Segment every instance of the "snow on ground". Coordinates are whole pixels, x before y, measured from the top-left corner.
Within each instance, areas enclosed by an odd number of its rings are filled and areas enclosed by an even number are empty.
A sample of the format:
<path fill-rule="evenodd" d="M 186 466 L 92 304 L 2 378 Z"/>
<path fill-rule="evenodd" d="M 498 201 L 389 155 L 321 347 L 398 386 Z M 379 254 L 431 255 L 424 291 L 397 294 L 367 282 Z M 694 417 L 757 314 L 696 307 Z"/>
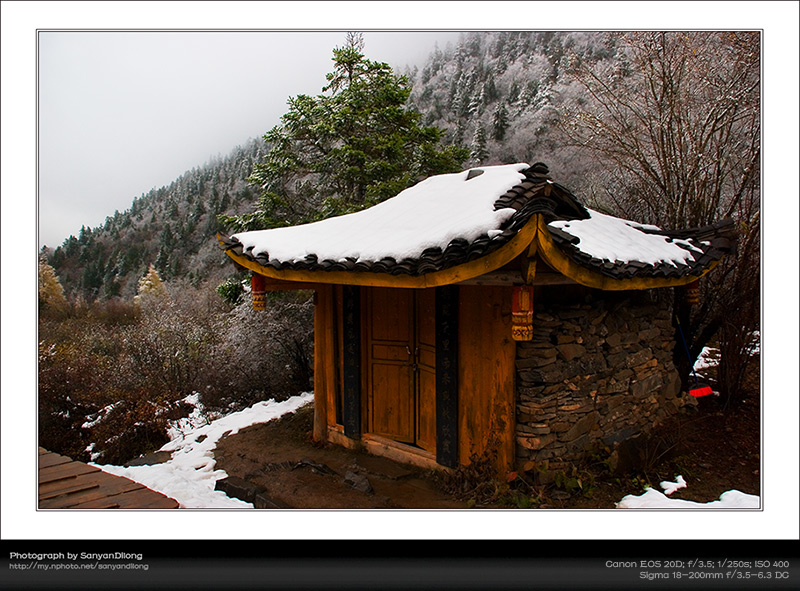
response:
<path fill-rule="evenodd" d="M 677 489 L 686 488 L 687 484 L 684 478 L 679 474 L 675 482 L 663 481 L 659 484 L 664 491 L 664 494 L 668 496 L 675 492 Z"/>
<path fill-rule="evenodd" d="M 721 494 L 719 500 L 706 503 L 702 503 L 686 500 L 669 498 L 668 496 L 680 488 L 686 488 L 687 484 L 682 476 L 678 476 L 675 482 L 664 481 L 660 483 L 663 493 L 648 486 L 644 494 L 638 496 L 634 495 L 628 495 L 615 504 L 617 508 L 652 509 L 713 509 L 717 508 L 724 509 L 760 509 L 760 497 L 743 493 L 737 490 L 730 490 Z"/>
<path fill-rule="evenodd" d="M 249 408 L 223 417 L 203 425 L 204 420 L 196 410 L 187 420 L 175 425 L 170 431 L 171 441 L 159 450 L 173 452 L 170 460 L 164 463 L 146 466 L 134 466 L 128 467 L 92 464 L 106 472 L 132 480 L 177 500 L 182 508 L 252 508 L 253 505 L 228 496 L 214 489 L 217 480 L 228 477 L 224 471 L 215 469 L 214 449 L 222 437 L 258 423 L 264 423 L 293 411 L 313 400 L 313 392 L 308 392 L 282 402 L 268 401 L 258 403 Z"/>
<path fill-rule="evenodd" d="M 716 367 L 719 363 L 719 350 L 711 347 L 704 347 L 694 365 L 694 369 L 696 372 L 700 372 L 705 369 L 712 367 Z"/>

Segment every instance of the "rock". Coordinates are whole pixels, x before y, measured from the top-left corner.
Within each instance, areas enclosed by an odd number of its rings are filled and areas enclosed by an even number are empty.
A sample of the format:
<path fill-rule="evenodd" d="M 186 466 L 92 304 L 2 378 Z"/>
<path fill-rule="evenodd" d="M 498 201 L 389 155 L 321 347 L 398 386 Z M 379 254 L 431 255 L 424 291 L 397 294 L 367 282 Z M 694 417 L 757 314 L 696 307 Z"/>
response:
<path fill-rule="evenodd" d="M 228 497 L 236 498 L 249 503 L 253 503 L 257 494 L 265 492 L 265 488 L 238 477 L 232 476 L 217 481 L 215 485 L 215 489 L 224 492 Z"/>
<path fill-rule="evenodd" d="M 575 411 L 581 408 L 582 404 L 572 404 L 568 405 L 565 405 L 557 407 L 559 411 L 566 412 L 570 412 Z"/>
<path fill-rule="evenodd" d="M 631 393 L 638 398 L 642 397 L 661 387 L 662 383 L 661 374 L 654 374 L 644 379 L 634 382 L 631 386 Z"/>
<path fill-rule="evenodd" d="M 646 348 L 628 356 L 626 361 L 626 365 L 629 369 L 638 366 L 639 366 L 653 358 L 653 353 L 650 348 Z"/>
<path fill-rule="evenodd" d="M 624 392 L 628 389 L 630 382 L 630 378 L 615 382 L 607 385 L 603 392 L 607 394 L 616 394 Z"/>
<path fill-rule="evenodd" d="M 605 371 L 608 367 L 605 357 L 601 354 L 583 355 L 578 362 L 582 372 L 589 374 L 598 374 Z"/>
<path fill-rule="evenodd" d="M 554 357 L 558 354 L 556 348 L 549 344 L 543 343 L 537 343 L 531 344 L 523 341 L 524 346 L 518 345 L 517 355 L 519 358 L 538 357 Z"/>
<path fill-rule="evenodd" d="M 318 474 L 323 474 L 334 475 L 338 474 L 327 466 L 323 464 L 316 463 L 309 459 L 302 459 L 292 467 L 292 470 L 303 467 L 307 467 L 311 468 L 312 472 Z"/>
<path fill-rule="evenodd" d="M 593 412 L 586 415 L 581 419 L 559 438 L 563 441 L 572 441 L 589 432 L 593 426 L 597 423 L 599 418 L 598 413 Z"/>
<path fill-rule="evenodd" d="M 680 392 L 681 383 L 679 374 L 677 370 L 671 370 L 666 376 L 666 381 L 663 390 L 665 397 L 669 400 L 676 398 Z"/>
<path fill-rule="evenodd" d="M 581 345 L 577 344 L 564 344 L 556 347 L 561 355 L 565 361 L 571 361 L 577 357 L 583 356 L 587 349 Z"/>
<path fill-rule="evenodd" d="M 528 449 L 535 450 L 540 450 L 556 440 L 556 436 L 552 434 L 539 437 L 525 436 L 518 436 L 517 441 L 520 445 Z"/>
<path fill-rule="evenodd" d="M 568 422 L 564 421 L 560 421 L 551 424 L 550 428 L 552 432 L 557 433 L 561 433 L 566 431 L 570 429 L 572 425 Z"/>
<path fill-rule="evenodd" d="M 648 343 L 653 340 L 660 335 L 661 332 L 659 328 L 654 327 L 649 329 L 643 330 L 638 333 L 638 338 L 640 342 L 644 343 Z"/>
<path fill-rule="evenodd" d="M 255 496 L 253 503 L 255 509 L 279 509 L 292 508 L 287 505 L 269 497 L 264 493 L 260 493 Z"/>
<path fill-rule="evenodd" d="M 348 471 L 345 475 L 344 479 L 344 483 L 355 489 L 370 495 L 374 493 L 374 491 L 367 477 L 363 475 Z"/>
<path fill-rule="evenodd" d="M 537 368 L 552 364 L 556 361 L 556 357 L 546 357 L 533 356 L 525 358 L 520 358 L 516 360 L 516 368 L 519 370 L 524 370 L 530 368 Z"/>

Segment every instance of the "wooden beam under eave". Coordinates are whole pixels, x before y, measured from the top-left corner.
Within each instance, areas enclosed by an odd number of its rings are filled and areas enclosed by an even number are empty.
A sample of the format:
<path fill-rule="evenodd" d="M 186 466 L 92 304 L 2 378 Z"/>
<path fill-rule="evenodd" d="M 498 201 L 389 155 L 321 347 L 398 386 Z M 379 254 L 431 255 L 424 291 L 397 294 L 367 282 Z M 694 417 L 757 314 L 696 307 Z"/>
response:
<path fill-rule="evenodd" d="M 264 285 L 265 291 L 270 292 L 276 291 L 309 290 L 317 290 L 322 287 L 323 284 L 317 283 L 310 283 L 290 281 L 276 279 L 266 276 Z"/>
<path fill-rule="evenodd" d="M 580 265 L 563 253 L 553 241 L 547 228 L 547 222 L 538 215 L 539 231 L 536 235 L 539 255 L 544 262 L 558 272 L 580 284 L 589 287 L 606 291 L 620 291 L 650 289 L 680 286 L 690 283 L 700 278 L 714 268 L 718 262 L 717 260 L 701 274 L 676 278 L 652 277 L 643 277 L 627 279 L 616 279 L 602 274 Z"/>

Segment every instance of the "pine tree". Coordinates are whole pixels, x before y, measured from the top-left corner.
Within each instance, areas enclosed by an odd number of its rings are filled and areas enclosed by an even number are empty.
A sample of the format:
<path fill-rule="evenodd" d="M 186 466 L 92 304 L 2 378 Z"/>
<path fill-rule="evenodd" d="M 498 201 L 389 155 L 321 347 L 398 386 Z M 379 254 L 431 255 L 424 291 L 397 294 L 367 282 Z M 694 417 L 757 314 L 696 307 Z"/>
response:
<path fill-rule="evenodd" d="M 482 124 L 478 124 L 474 133 L 470 157 L 472 162 L 477 165 L 481 164 L 488 158 L 489 154 L 487 147 L 487 139 L 485 129 Z"/>
<path fill-rule="evenodd" d="M 505 137 L 506 132 L 510 125 L 509 121 L 508 112 L 505 103 L 501 102 L 495 110 L 493 114 L 492 125 L 492 138 L 498 141 L 502 141 Z"/>
<path fill-rule="evenodd" d="M 271 148 L 264 161 L 255 165 L 250 182 L 262 190 L 256 212 L 233 217 L 221 216 L 221 221 L 236 230 L 246 230 L 295 224 L 358 210 L 389 198 L 411 185 L 420 177 L 459 170 L 468 153 L 461 148 L 441 145 L 443 129 L 420 126 L 421 114 L 407 107 L 410 89 L 407 77 L 395 75 L 387 64 L 367 60 L 362 52 L 363 42 L 361 35 L 349 35 L 345 47 L 333 49 L 334 71 L 328 74 L 323 94 L 315 97 L 299 95 L 289 100 L 289 111 L 281 118 L 281 123 L 263 136 Z"/>

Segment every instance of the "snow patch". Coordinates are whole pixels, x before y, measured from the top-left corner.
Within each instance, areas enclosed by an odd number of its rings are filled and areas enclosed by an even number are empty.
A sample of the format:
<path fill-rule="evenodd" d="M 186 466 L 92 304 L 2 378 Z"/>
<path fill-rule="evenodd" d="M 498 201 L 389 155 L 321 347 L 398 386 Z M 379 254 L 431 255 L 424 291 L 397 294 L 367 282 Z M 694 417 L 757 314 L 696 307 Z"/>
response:
<path fill-rule="evenodd" d="M 644 494 L 638 496 L 634 495 L 628 495 L 622 498 L 620 502 L 614 504 L 617 508 L 630 509 L 746 509 L 760 509 L 760 496 L 743 493 L 737 490 L 730 490 L 721 494 L 718 500 L 705 503 L 679 499 L 672 499 L 667 496 L 682 488 L 686 488 L 686 483 L 682 476 L 678 476 L 675 482 L 664 481 L 660 483 L 663 493 L 648 486 Z"/>
<path fill-rule="evenodd" d="M 247 409 L 231 414 L 199 427 L 191 428 L 188 423 L 170 432 L 175 438 L 159 450 L 173 452 L 171 460 L 161 464 L 128 467 L 91 464 L 106 472 L 132 480 L 177 500 L 182 508 L 252 508 L 253 505 L 228 496 L 214 489 L 217 480 L 228 477 L 224 471 L 215 469 L 214 449 L 221 438 L 255 424 L 264 423 L 294 411 L 313 400 L 313 391 L 289 399 L 283 402 L 267 401 L 258 403 Z"/>
<path fill-rule="evenodd" d="M 719 350 L 711 347 L 704 347 L 694 365 L 694 370 L 697 372 L 710 368 L 718 366 L 719 362 Z"/>
<path fill-rule="evenodd" d="M 668 496 L 675 492 L 677 489 L 686 488 L 687 484 L 684 478 L 680 475 L 677 477 L 675 482 L 663 481 L 659 484 L 664 491 L 664 494 Z"/>
<path fill-rule="evenodd" d="M 587 208 L 591 218 L 584 220 L 565 220 L 553 221 L 549 225 L 579 239 L 576 247 L 581 251 L 597 259 L 625 263 L 637 261 L 654 265 L 665 263 L 675 266 L 679 263 L 684 264 L 695 260 L 690 251 L 703 252 L 688 241 L 675 239 L 664 236 L 647 233 L 641 230 L 660 231 L 657 226 L 645 225 L 600 213 Z"/>

